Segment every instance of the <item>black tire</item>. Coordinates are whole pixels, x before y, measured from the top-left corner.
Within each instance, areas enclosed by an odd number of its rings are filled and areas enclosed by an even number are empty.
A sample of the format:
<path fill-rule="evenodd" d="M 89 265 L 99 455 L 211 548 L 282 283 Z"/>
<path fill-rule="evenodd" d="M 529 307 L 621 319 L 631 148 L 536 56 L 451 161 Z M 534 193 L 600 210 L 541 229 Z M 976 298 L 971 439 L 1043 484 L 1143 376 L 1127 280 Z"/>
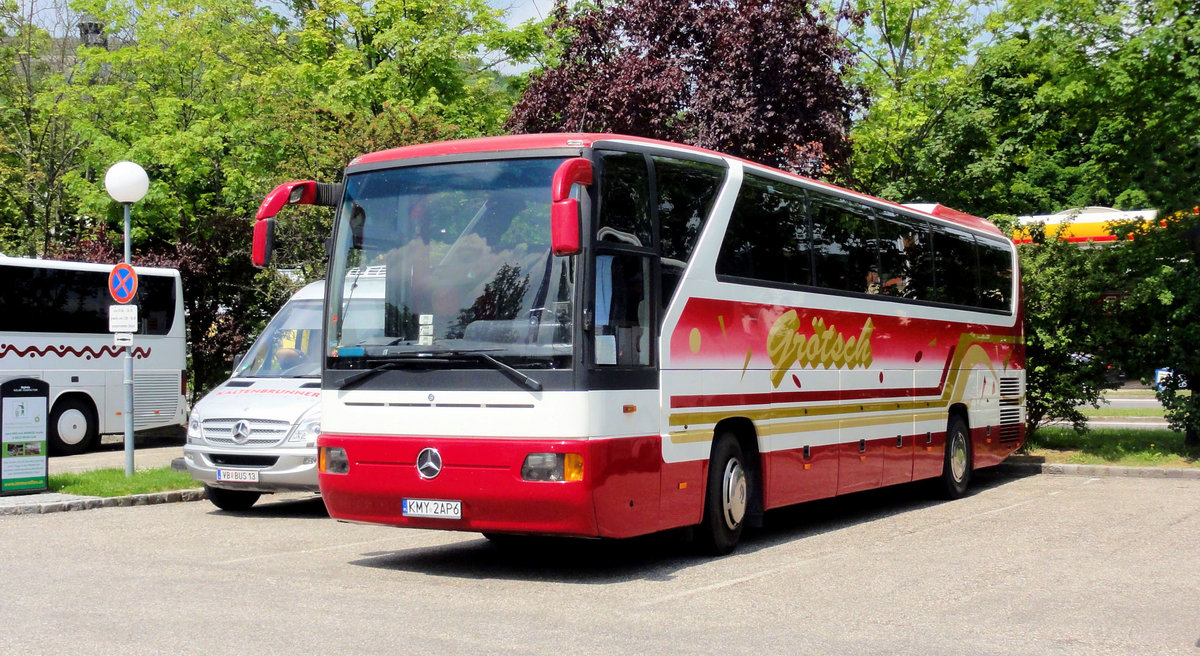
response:
<path fill-rule="evenodd" d="M 740 539 L 745 524 L 750 495 L 746 462 L 740 445 L 733 435 L 726 433 L 718 437 L 714 445 L 709 467 L 703 519 L 697 530 L 698 544 L 707 552 L 714 555 L 724 555 L 733 551 Z"/>
<path fill-rule="evenodd" d="M 54 455 L 72 455 L 82 453 L 92 448 L 98 438 L 99 432 L 98 419 L 94 410 L 90 404 L 77 397 L 61 398 L 55 405 L 51 414 L 47 433 L 50 452 Z"/>
<path fill-rule="evenodd" d="M 960 415 L 951 415 L 948 421 L 943 463 L 943 471 L 940 480 L 941 493 L 948 499 L 957 499 L 965 495 L 971 479 L 973 458 L 970 434 L 965 420 Z"/>
<path fill-rule="evenodd" d="M 250 509 L 260 497 L 262 493 L 254 491 L 228 490 L 205 485 L 204 487 L 207 498 L 219 509 L 227 511 L 242 511 Z"/>

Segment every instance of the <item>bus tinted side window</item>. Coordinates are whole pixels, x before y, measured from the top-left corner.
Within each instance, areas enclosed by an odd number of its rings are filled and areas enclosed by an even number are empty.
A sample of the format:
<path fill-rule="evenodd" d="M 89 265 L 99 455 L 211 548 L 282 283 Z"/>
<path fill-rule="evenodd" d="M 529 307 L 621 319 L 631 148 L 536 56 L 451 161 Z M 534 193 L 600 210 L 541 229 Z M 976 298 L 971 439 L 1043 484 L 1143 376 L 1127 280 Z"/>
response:
<path fill-rule="evenodd" d="M 660 157 L 653 157 L 657 193 L 662 285 L 661 303 L 664 310 L 669 303 L 691 257 L 698 237 L 710 212 L 725 175 L 724 169 L 717 165 Z"/>
<path fill-rule="evenodd" d="M 879 245 L 882 273 L 882 294 L 886 296 L 919 300 L 931 298 L 933 285 L 933 265 L 928 226 L 922 222 L 885 211 L 878 217 Z"/>
<path fill-rule="evenodd" d="M 1013 274 L 1011 253 L 1004 244 L 983 239 L 977 241 L 980 264 L 980 276 L 981 288 L 980 303 L 983 308 L 996 310 L 1009 310 L 1011 303 L 1012 278 Z"/>
<path fill-rule="evenodd" d="M 648 248 L 652 247 L 652 225 L 649 210 L 649 174 L 644 155 L 635 153 L 604 153 L 601 158 L 602 169 L 597 232 L 598 241 L 618 242 Z"/>
<path fill-rule="evenodd" d="M 863 293 L 879 293 L 880 288 L 874 219 L 867 208 L 828 196 L 812 193 L 812 233 L 817 285 L 827 288 Z"/>
<path fill-rule="evenodd" d="M 943 228 L 935 228 L 934 234 L 936 295 L 932 300 L 959 305 L 979 306 L 978 275 L 978 261 L 975 242 L 973 235 Z"/>
<path fill-rule="evenodd" d="M 716 272 L 720 274 L 773 282 L 807 285 L 812 284 L 810 246 L 805 208 L 805 192 L 796 187 L 747 175 L 743 183 L 731 217 L 716 265 Z"/>
<path fill-rule="evenodd" d="M 0 297 L 0 330 L 35 333 L 108 334 L 108 305 L 115 305 L 108 292 L 108 274 L 104 272 L 71 270 L 18 266 L 0 266 L 0 276 L 8 286 L 9 292 Z M 140 334 L 165 335 L 171 331 L 175 314 L 176 290 L 173 278 L 166 276 L 141 275 L 134 302 L 138 307 Z"/>

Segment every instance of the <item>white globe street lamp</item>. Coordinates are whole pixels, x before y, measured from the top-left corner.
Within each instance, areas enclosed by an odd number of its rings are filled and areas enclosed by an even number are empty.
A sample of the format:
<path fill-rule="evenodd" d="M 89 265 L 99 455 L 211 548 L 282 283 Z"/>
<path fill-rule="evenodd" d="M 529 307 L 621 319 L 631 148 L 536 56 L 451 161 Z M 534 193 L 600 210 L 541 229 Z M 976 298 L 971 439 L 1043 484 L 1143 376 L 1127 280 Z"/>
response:
<path fill-rule="evenodd" d="M 138 164 L 128 161 L 120 161 L 111 166 L 106 172 L 104 182 L 106 190 L 115 201 L 122 203 L 134 203 L 140 201 L 148 191 L 149 179 L 144 169 Z"/>
<path fill-rule="evenodd" d="M 143 199 L 148 190 L 149 180 L 145 170 L 138 164 L 127 161 L 120 161 L 111 166 L 106 172 L 104 182 L 106 190 L 113 200 L 123 204 L 124 212 L 124 264 L 130 264 L 130 209 L 132 204 Z M 132 346 L 125 346 L 124 367 L 125 404 L 124 411 L 124 425 L 125 475 L 130 478 L 134 473 L 134 447 L 133 428 L 134 422 L 132 352 Z"/>
<path fill-rule="evenodd" d="M 149 180 L 145 170 L 138 164 L 128 161 L 120 161 L 111 166 L 106 172 L 104 182 L 106 190 L 112 199 L 124 205 L 124 261 L 127 265 L 130 261 L 130 204 L 140 201 L 148 191 Z"/>

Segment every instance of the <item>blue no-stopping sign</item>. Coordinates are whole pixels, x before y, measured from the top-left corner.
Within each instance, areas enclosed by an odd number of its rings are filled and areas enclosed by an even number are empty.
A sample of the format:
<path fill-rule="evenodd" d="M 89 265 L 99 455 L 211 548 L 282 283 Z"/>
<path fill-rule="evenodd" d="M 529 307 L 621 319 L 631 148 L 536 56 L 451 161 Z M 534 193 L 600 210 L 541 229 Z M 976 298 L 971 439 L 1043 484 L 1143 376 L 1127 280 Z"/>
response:
<path fill-rule="evenodd" d="M 138 283 L 136 272 L 129 264 L 122 263 L 115 265 L 109 276 L 108 283 L 109 292 L 115 301 L 122 304 L 130 302 L 136 294 Z"/>

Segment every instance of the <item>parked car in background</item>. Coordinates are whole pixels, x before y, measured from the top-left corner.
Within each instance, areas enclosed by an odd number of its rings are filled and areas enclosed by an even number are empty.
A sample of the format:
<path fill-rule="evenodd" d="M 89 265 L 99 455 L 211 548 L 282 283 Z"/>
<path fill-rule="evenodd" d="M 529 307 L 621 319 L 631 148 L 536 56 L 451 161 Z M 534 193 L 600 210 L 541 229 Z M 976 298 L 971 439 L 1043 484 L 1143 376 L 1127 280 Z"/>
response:
<path fill-rule="evenodd" d="M 231 377 L 200 400 L 190 413 L 183 459 L 191 476 L 203 484 L 210 502 L 223 510 L 246 510 L 264 494 L 287 491 L 318 492 L 316 440 L 320 430 L 323 282 L 314 282 L 301 289 L 283 306 L 244 356 L 235 361 Z M 378 317 L 379 311 L 354 313 L 355 306 L 382 303 L 383 267 L 364 271 L 357 279 L 350 312 L 342 312 L 346 324 L 352 331 L 356 317 Z"/>

